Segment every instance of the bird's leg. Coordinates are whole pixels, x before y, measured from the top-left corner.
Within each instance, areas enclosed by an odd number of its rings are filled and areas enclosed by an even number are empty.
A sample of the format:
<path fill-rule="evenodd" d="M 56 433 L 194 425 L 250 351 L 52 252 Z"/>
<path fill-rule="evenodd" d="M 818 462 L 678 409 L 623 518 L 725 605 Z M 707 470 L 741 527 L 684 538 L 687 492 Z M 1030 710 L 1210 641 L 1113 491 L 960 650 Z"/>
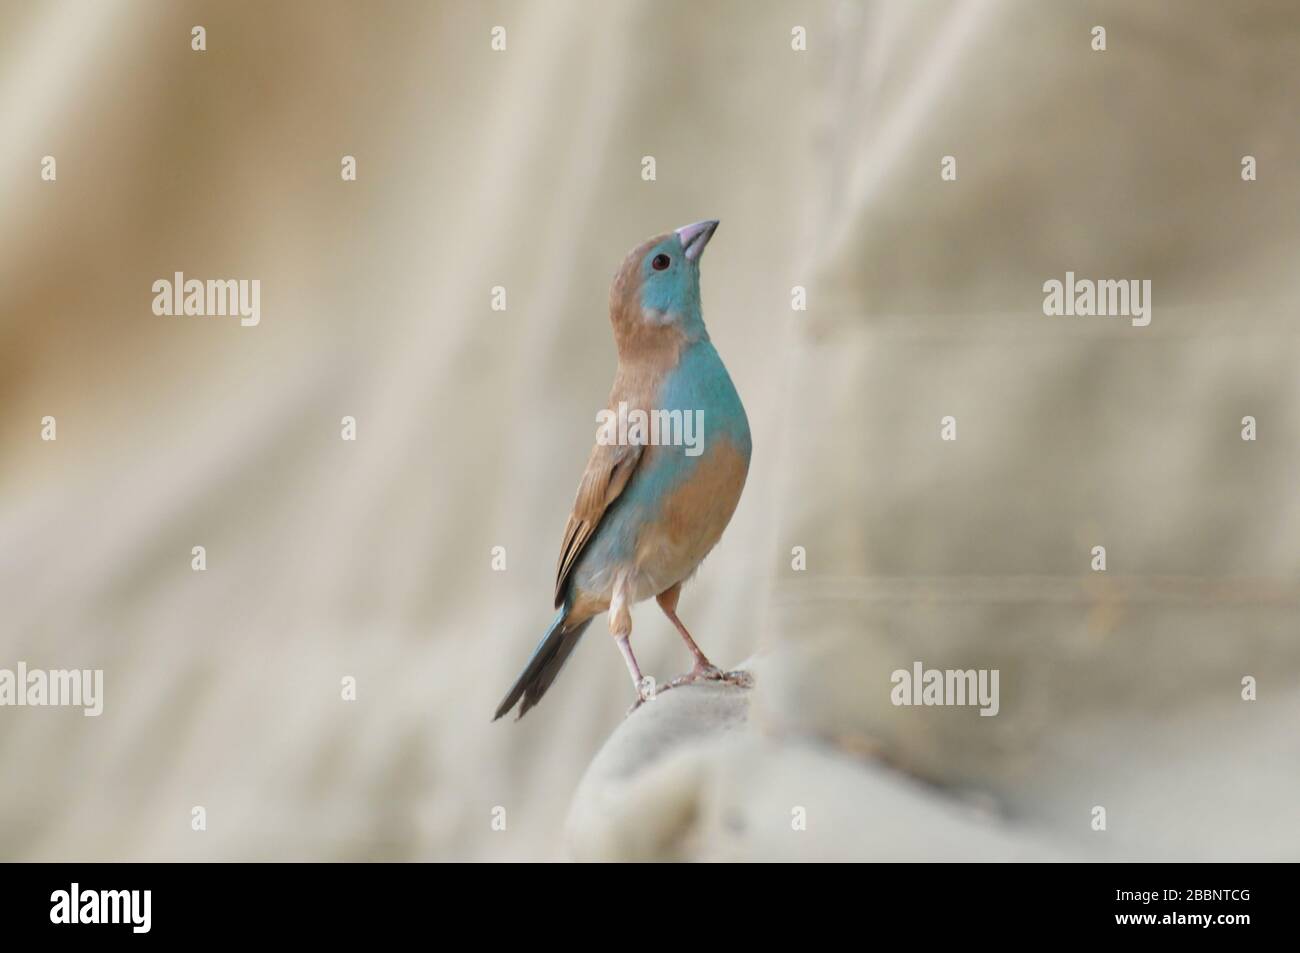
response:
<path fill-rule="evenodd" d="M 713 665 L 704 654 L 676 614 L 676 607 L 680 596 L 681 584 L 679 583 L 657 595 L 657 602 L 662 610 L 675 627 L 693 656 L 694 665 L 691 672 L 670 681 L 662 690 L 702 680 L 722 681 L 745 688 L 752 687 L 753 680 L 749 673 L 742 671 L 723 672 Z"/>
<path fill-rule="evenodd" d="M 675 627 L 686 644 L 694 659 L 694 671 L 700 672 L 717 673 L 718 671 L 706 657 L 676 614 L 676 608 L 680 595 L 681 588 L 680 583 L 657 596 L 657 601 L 662 610 Z"/>
<path fill-rule="evenodd" d="M 627 667 L 637 695 L 636 700 L 628 710 L 628 716 L 645 701 L 654 697 L 653 681 L 643 678 L 640 668 L 633 653 L 630 643 L 632 624 L 630 610 L 627 604 L 624 580 L 620 579 L 615 588 L 609 611 L 610 632 L 614 635 Z"/>

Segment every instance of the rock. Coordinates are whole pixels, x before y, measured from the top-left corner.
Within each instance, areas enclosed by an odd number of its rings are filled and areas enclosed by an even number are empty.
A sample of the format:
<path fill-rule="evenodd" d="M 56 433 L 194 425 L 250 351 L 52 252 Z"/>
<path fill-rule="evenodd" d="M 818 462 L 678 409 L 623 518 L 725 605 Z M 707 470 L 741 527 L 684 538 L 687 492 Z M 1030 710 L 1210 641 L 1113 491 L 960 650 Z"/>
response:
<path fill-rule="evenodd" d="M 766 736 L 750 717 L 753 691 L 762 690 L 752 691 L 719 684 L 690 685 L 664 693 L 634 712 L 613 733 L 589 767 L 574 796 L 566 825 L 566 847 L 572 859 L 584 861 L 639 860 L 899 860 L 1050 859 L 1059 855 L 1028 832 L 1013 830 L 984 804 L 943 793 L 862 755 L 811 741 Z"/>

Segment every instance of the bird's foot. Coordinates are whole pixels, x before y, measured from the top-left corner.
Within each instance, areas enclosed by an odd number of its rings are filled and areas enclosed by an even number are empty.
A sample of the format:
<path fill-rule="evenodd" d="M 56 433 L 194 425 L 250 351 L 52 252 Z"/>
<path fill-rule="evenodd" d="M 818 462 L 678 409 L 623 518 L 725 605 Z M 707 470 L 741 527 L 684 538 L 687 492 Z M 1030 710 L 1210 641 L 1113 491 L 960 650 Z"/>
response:
<path fill-rule="evenodd" d="M 625 717 L 630 716 L 647 701 L 652 701 L 656 694 L 656 687 L 654 679 L 648 676 L 641 679 L 636 685 L 637 695 L 637 699 L 627 710 Z"/>
<path fill-rule="evenodd" d="M 672 680 L 659 690 L 664 691 L 672 688 L 699 682 L 721 682 L 747 689 L 753 687 L 754 679 L 750 673 L 742 670 L 724 671 L 709 663 L 705 662 L 696 664 L 690 672 Z"/>

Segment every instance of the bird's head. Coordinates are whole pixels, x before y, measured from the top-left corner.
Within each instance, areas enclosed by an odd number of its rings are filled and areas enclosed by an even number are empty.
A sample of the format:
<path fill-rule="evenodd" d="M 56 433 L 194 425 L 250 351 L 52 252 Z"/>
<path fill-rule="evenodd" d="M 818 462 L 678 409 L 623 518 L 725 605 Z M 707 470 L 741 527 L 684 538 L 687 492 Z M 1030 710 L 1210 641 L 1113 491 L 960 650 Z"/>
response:
<path fill-rule="evenodd" d="M 610 312 L 620 355 L 631 355 L 640 350 L 656 350 L 666 345 L 678 346 L 684 341 L 692 341 L 707 337 L 701 313 L 699 276 L 700 256 L 720 223 L 716 220 L 705 220 L 644 241 L 627 256 L 615 277 L 611 289 Z"/>

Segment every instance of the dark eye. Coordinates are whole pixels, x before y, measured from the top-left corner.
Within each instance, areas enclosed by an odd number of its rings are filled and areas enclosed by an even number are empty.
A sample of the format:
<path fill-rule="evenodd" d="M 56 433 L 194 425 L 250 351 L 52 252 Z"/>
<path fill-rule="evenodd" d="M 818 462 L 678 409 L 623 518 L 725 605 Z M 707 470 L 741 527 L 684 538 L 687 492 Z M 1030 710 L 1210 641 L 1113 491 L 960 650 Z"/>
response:
<path fill-rule="evenodd" d="M 652 267 L 656 270 L 662 271 L 668 268 L 670 263 L 669 255 L 664 254 L 657 254 L 652 262 Z"/>

